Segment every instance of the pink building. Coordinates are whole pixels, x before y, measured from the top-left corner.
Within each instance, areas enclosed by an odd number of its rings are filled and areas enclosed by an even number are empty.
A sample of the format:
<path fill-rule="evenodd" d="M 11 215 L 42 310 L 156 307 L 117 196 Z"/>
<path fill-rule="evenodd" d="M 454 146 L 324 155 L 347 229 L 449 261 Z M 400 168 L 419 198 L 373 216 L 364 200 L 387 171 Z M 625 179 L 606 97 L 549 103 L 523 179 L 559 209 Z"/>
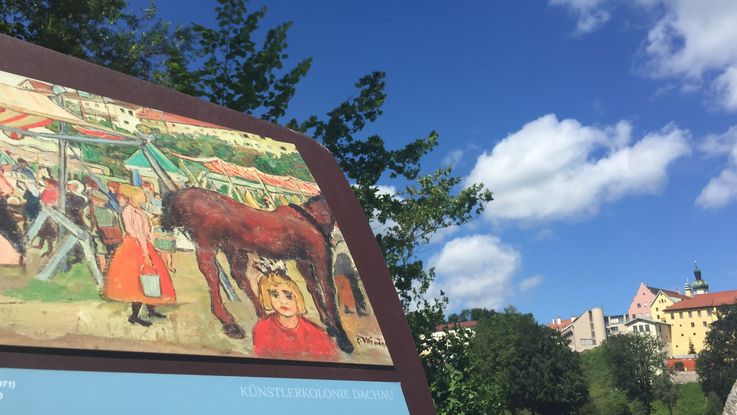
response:
<path fill-rule="evenodd" d="M 683 297 L 680 293 L 674 291 L 651 287 L 641 283 L 635 295 L 627 313 L 630 320 L 640 317 L 645 318 L 652 318 L 651 313 L 651 307 L 652 303 L 659 292 L 662 291 L 666 294 L 672 297 Z"/>

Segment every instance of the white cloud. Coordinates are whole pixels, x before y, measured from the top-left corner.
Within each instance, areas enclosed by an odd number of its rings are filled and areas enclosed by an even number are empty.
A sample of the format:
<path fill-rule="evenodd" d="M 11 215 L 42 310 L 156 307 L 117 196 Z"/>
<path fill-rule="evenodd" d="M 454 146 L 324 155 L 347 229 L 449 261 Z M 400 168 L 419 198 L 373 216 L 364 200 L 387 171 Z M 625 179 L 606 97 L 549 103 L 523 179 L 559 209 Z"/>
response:
<path fill-rule="evenodd" d="M 720 75 L 716 78 L 713 84 L 713 91 L 716 102 L 720 104 L 725 109 L 729 111 L 737 111 L 737 66 L 730 66 Z"/>
<path fill-rule="evenodd" d="M 526 278 L 519 283 L 520 291 L 525 292 L 537 287 L 544 281 L 543 275 L 534 275 L 534 276 Z"/>
<path fill-rule="evenodd" d="M 429 241 L 429 244 L 437 244 L 443 242 L 453 235 L 460 231 L 461 227 L 458 225 L 450 225 L 450 226 L 440 229 L 432 234 Z"/>
<path fill-rule="evenodd" d="M 464 154 L 464 150 L 460 149 L 456 149 L 449 152 L 442 160 L 442 164 L 446 166 L 455 166 L 459 163 L 462 158 Z"/>
<path fill-rule="evenodd" d="M 647 134 L 637 142 L 632 142 L 632 126 L 624 121 L 609 127 L 585 126 L 572 119 L 559 121 L 555 115 L 549 114 L 530 122 L 498 143 L 492 150 L 479 156 L 473 169 L 465 180 L 466 184 L 483 183 L 494 192 L 495 200 L 484 213 L 487 218 L 539 222 L 596 214 L 601 205 L 631 194 L 657 193 L 667 181 L 667 167 L 677 159 L 689 153 L 688 132 L 671 126 L 666 126 L 660 131 Z"/>
<path fill-rule="evenodd" d="M 471 235 L 453 239 L 444 245 L 441 251 L 430 260 L 430 264 L 435 267 L 437 278 L 434 284 L 436 289 L 442 289 L 448 295 L 450 302 L 449 309 L 455 309 L 475 307 L 498 308 L 505 305 L 507 300 L 514 292 L 512 281 L 513 276 L 518 272 L 521 264 L 521 254 L 514 248 L 504 244 L 499 238 L 489 235 Z"/>
<path fill-rule="evenodd" d="M 395 186 L 389 185 L 377 185 L 376 187 L 378 191 L 378 194 L 382 195 L 384 194 L 389 195 L 395 197 L 397 197 L 397 190 Z"/>
<path fill-rule="evenodd" d="M 604 24 L 610 19 L 610 15 L 605 6 L 606 0 L 551 0 L 550 4 L 556 6 L 561 6 L 567 8 L 577 16 L 577 26 L 574 34 L 581 35 L 592 32 Z"/>
<path fill-rule="evenodd" d="M 730 155 L 737 143 L 737 124 L 728 129 L 725 133 L 719 134 L 710 134 L 703 138 L 702 143 L 699 147 L 700 152 L 710 157 Z"/>
<path fill-rule="evenodd" d="M 705 209 L 713 209 L 723 207 L 737 200 L 737 125 L 732 127 L 722 134 L 707 136 L 699 148 L 701 152 L 710 157 L 726 155 L 728 157 L 727 164 L 718 176 L 712 178 L 702 190 L 695 202 L 695 204 Z"/>
<path fill-rule="evenodd" d="M 596 0 L 550 0 L 551 5 L 565 7 L 578 17 L 576 34 L 582 35 L 593 31 L 610 19 L 609 10 L 621 5 L 639 7 L 638 12 L 645 10 L 653 17 L 639 54 L 644 74 L 652 78 L 677 81 L 682 92 L 692 92 L 705 89 L 712 103 L 728 111 L 737 111 L 737 23 L 737 0 L 710 0 L 706 2 L 695 0 L 640 0 L 632 1 Z"/>
<path fill-rule="evenodd" d="M 707 5 L 699 1 L 687 0 L 650 0 L 651 5 L 656 5 L 660 15 L 649 31 L 643 47 L 644 67 L 647 74 L 655 78 L 676 79 L 683 83 L 683 90 L 692 90 L 707 85 L 716 104 L 729 111 L 737 111 L 737 23 L 737 3 L 733 0 L 710 0 Z"/>

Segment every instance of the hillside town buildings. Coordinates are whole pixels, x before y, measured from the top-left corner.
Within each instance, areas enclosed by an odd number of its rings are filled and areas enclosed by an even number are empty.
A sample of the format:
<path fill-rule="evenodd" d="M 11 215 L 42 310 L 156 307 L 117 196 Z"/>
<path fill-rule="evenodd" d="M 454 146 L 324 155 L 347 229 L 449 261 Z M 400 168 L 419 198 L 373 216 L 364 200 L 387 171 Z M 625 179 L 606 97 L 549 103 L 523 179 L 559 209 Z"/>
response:
<path fill-rule="evenodd" d="M 630 304 L 626 314 L 606 316 L 599 306 L 586 311 L 580 316 L 565 320 L 557 318 L 547 325 L 570 339 L 569 347 L 575 351 L 587 350 L 597 346 L 609 336 L 626 333 L 635 333 L 652 336 L 660 340 L 670 357 L 674 359 L 687 359 L 702 350 L 711 325 L 717 318 L 717 309 L 722 306 L 737 304 L 737 290 L 709 293 L 709 284 L 702 278 L 701 270 L 695 265 L 693 282 L 686 282 L 683 293 L 677 291 L 651 287 L 644 283 L 640 284 Z"/>

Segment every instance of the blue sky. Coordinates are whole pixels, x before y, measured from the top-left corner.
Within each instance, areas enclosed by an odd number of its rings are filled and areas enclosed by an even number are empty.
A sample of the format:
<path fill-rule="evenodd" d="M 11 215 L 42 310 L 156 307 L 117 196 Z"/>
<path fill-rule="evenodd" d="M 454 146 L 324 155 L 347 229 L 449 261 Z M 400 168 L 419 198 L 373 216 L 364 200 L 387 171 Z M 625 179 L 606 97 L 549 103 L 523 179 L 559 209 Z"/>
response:
<path fill-rule="evenodd" d="M 472 306 L 499 308 L 511 304 L 545 322 L 558 315 L 567 317 L 601 305 L 607 314 L 624 313 L 640 282 L 663 288 L 682 289 L 696 259 L 713 291 L 737 288 L 737 24 L 737 3 L 731 0 L 700 2 L 681 0 L 598 0 L 414 2 L 354 1 L 326 2 L 277 1 L 269 3 L 264 28 L 287 20 L 295 22 L 289 34 L 289 59 L 315 58 L 310 74 L 299 86 L 287 117 L 322 114 L 354 93 L 353 82 L 372 70 L 386 70 L 388 99 L 382 118 L 368 129 L 396 147 L 436 129 L 442 144 L 425 162 L 428 171 L 451 162 L 465 183 L 483 182 L 496 193 L 485 214 L 466 226 L 441 234 L 422 254 L 439 272 L 434 289 L 444 289 L 451 296 L 451 311 Z M 159 3 L 162 17 L 177 22 L 213 23 L 213 2 L 197 0 Z M 402 185 L 387 180 L 381 184 L 390 189 Z M 251 2 L 252 10 L 265 3 Z"/>

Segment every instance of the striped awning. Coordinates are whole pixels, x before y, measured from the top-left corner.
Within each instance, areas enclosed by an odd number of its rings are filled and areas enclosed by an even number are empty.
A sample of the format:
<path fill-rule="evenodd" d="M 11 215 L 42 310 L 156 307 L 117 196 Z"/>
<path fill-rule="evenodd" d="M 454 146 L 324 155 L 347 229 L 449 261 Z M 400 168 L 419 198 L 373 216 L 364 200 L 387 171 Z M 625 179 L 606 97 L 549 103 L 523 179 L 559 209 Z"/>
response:
<path fill-rule="evenodd" d="M 171 153 L 175 156 L 182 159 L 196 162 L 201 164 L 212 172 L 227 176 L 238 177 L 254 182 L 260 182 L 267 185 L 301 193 L 307 196 L 314 196 L 320 194 L 320 190 L 317 184 L 304 181 L 292 176 L 281 176 L 264 173 L 253 167 L 240 166 L 215 157 L 200 158 L 187 156 L 181 154 Z"/>
<path fill-rule="evenodd" d="M 24 130 L 28 130 L 35 128 L 44 127 L 50 125 L 54 121 L 50 118 L 45 116 L 30 114 L 10 109 L 0 108 L 0 125 Z M 18 140 L 23 137 L 17 132 L 10 132 L 6 134 L 12 139 Z"/>

